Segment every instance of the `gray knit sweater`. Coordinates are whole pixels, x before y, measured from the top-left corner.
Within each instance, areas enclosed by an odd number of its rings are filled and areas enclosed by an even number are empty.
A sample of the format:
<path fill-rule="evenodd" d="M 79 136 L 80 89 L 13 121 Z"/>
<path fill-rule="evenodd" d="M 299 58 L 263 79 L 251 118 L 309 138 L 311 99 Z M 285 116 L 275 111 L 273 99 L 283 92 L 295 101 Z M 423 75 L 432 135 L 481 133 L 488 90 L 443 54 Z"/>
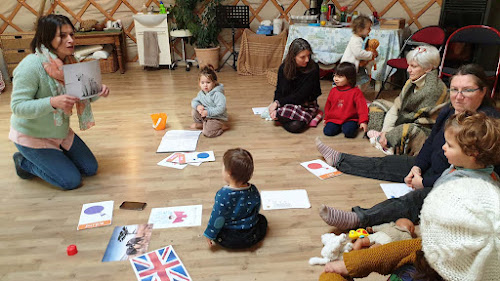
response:
<path fill-rule="evenodd" d="M 217 86 L 208 93 L 206 93 L 201 90 L 193 100 L 192 99 L 191 106 L 195 110 L 198 105 L 204 106 L 208 113 L 207 118 L 218 119 L 226 121 L 228 120 L 227 112 L 226 107 L 226 99 L 224 93 L 224 88 L 223 84 L 220 84 Z"/>

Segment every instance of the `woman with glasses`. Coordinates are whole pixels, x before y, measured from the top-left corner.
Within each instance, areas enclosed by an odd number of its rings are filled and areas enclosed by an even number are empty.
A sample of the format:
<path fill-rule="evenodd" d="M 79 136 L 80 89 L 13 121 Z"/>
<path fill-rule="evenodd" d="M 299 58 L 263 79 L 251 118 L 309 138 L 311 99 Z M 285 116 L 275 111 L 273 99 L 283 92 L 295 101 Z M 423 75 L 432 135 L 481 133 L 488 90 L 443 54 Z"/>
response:
<path fill-rule="evenodd" d="M 91 176 L 97 173 L 97 161 L 88 147 L 73 131 L 69 126 L 70 117 L 75 106 L 77 112 L 81 130 L 85 130 L 95 125 L 90 105 L 96 98 L 81 100 L 66 93 L 62 68 L 63 64 L 75 62 L 73 57 L 75 28 L 69 19 L 64 16 L 51 14 L 39 19 L 36 32 L 31 44 L 32 53 L 24 58 L 19 64 L 14 71 L 13 87 L 11 99 L 11 106 L 12 112 L 9 139 L 14 142 L 19 152 L 14 153 L 13 157 L 17 175 L 23 179 L 29 179 L 36 176 L 53 185 L 66 190 L 78 188 L 81 184 L 82 176 Z M 100 96 L 105 97 L 109 96 L 109 89 L 103 84 Z"/>
<path fill-rule="evenodd" d="M 426 139 L 429 135 L 440 111 L 449 100 L 446 86 L 438 76 L 437 68 L 440 63 L 440 53 L 434 46 L 424 45 L 416 48 L 409 52 L 406 57 L 408 64 L 407 70 L 409 78 L 403 87 L 400 94 L 392 103 L 383 99 L 376 100 L 369 106 L 369 120 L 367 136 L 370 138 L 370 142 L 386 154 L 400 154 L 417 155 Z"/>
<path fill-rule="evenodd" d="M 380 203 L 369 209 L 365 209 L 358 206 L 353 208 L 351 213 L 322 205 L 320 215 L 327 224 L 343 229 L 350 229 L 375 225 L 395 221 L 400 218 L 407 218 L 418 224 L 419 215 L 424 199 L 432 188 L 434 183 L 449 166 L 447 159 L 441 147 L 445 144 L 444 133 L 444 124 L 453 114 L 463 112 L 467 110 L 483 112 L 492 117 L 500 118 L 500 114 L 492 105 L 488 95 L 488 87 L 486 83 L 486 76 L 481 66 L 470 64 L 460 67 L 455 75 L 451 78 L 450 95 L 451 104 L 447 104 L 441 111 L 438 117 L 430 135 L 425 142 L 420 152 L 416 157 L 405 155 L 393 155 L 382 157 L 362 157 L 336 151 L 317 140 L 316 144 L 319 151 L 328 163 L 344 173 L 370 178 L 396 182 L 404 182 L 414 190 L 401 197 L 390 199 Z M 495 166 L 495 173 L 500 173 L 500 166 Z"/>

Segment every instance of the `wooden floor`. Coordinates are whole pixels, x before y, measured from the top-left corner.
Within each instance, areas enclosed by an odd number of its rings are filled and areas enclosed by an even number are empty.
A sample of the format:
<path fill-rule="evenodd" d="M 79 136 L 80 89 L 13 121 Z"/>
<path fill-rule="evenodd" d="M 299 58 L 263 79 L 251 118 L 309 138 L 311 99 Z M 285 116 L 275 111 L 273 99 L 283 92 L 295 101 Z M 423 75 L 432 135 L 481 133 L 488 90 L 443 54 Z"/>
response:
<path fill-rule="evenodd" d="M 0 209 L 0 280 L 136 280 L 129 262 L 100 262 L 114 227 L 123 225 L 147 223 L 151 208 L 159 207 L 203 204 L 202 227 L 154 230 L 149 247 L 150 251 L 168 245 L 173 245 L 194 280 L 244 281 L 257 280 L 316 280 L 324 268 L 307 264 L 310 257 L 319 256 L 322 246 L 319 235 L 333 230 L 319 218 L 317 208 L 323 203 L 347 210 L 354 205 L 370 206 L 386 199 L 379 185 L 380 181 L 345 175 L 321 181 L 298 164 L 321 157 L 314 145 L 314 138 L 319 135 L 324 142 L 342 151 L 369 156 L 383 156 L 359 135 L 354 141 L 340 136 L 328 138 L 322 134 L 322 125 L 295 136 L 252 114 L 251 107 L 266 106 L 272 101 L 274 87 L 267 83 L 265 76 L 239 76 L 228 66 L 219 73 L 219 79 L 225 86 L 231 129 L 219 137 L 211 139 L 200 136 L 197 150 L 214 150 L 217 162 L 205 163 L 199 167 L 189 166 L 182 171 L 155 165 L 167 154 L 155 154 L 156 149 L 165 131 L 153 131 L 149 114 L 162 111 L 168 114 L 167 129 L 187 129 L 192 122 L 189 103 L 199 90 L 197 68 L 187 73 L 181 67 L 176 70 L 145 71 L 136 64 L 130 64 L 125 74 L 114 73 L 103 75 L 103 81 L 111 90 L 110 97 L 92 104 L 97 125 L 88 131 L 80 132 L 77 127 L 76 113 L 72 118 L 73 127 L 92 150 L 99 161 L 98 175 L 85 179 L 81 188 L 71 191 L 61 191 L 38 179 L 22 180 L 16 176 L 11 154 L 17 150 L 7 137 L 9 129 L 11 85 L 0 97 L 0 148 L 1 152 L 0 171 L 2 190 Z M 229 251 L 219 248 L 211 251 L 202 235 L 210 214 L 215 193 L 223 184 L 221 176 L 221 159 L 225 150 L 242 146 L 253 154 L 255 162 L 255 172 L 251 181 L 261 190 L 306 189 L 312 205 L 311 209 L 262 211 L 269 221 L 268 234 L 261 247 L 252 251 Z M 82 204 L 114 199 L 115 206 L 112 226 L 76 231 Z M 148 202 L 147 208 L 143 211 L 118 210 L 119 203 L 126 200 Z M 319 99 L 320 105 L 324 105 L 331 85 L 329 81 L 321 81 L 323 94 Z M 66 247 L 71 244 L 77 244 L 79 254 L 70 257 L 66 256 Z M 365 280 L 385 280 L 382 276 L 373 274 Z"/>

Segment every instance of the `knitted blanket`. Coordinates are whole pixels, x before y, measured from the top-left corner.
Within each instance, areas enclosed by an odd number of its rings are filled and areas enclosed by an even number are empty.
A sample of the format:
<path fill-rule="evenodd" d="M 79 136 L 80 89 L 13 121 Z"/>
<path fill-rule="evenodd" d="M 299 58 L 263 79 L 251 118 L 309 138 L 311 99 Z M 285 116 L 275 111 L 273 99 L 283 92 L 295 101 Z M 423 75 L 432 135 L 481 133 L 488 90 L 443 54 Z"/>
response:
<path fill-rule="evenodd" d="M 287 32 L 285 31 L 278 35 L 274 36 L 257 35 L 252 31 L 248 29 L 245 29 L 241 38 L 240 48 L 237 63 L 237 72 L 241 75 L 265 75 L 268 69 L 277 68 L 281 65 L 284 51 L 287 39 Z"/>

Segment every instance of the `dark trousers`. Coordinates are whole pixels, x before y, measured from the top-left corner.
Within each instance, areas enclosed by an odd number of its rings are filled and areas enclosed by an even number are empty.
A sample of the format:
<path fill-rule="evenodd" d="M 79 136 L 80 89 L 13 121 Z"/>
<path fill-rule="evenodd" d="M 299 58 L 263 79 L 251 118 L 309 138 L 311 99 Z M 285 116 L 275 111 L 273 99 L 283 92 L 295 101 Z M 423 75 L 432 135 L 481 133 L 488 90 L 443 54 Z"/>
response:
<path fill-rule="evenodd" d="M 352 155 L 343 153 L 336 168 L 344 173 L 364 177 L 395 182 L 404 182 L 404 178 L 408 175 L 415 162 L 415 157 L 404 155 L 393 155 L 382 157 L 365 157 Z M 368 209 L 365 209 L 358 206 L 351 209 L 358 215 L 361 227 L 371 226 L 394 221 L 400 218 L 407 218 L 416 223 L 418 222 L 420 211 L 423 205 L 423 201 L 432 188 L 423 188 L 425 189 L 412 191 L 401 197 L 386 200 Z"/>
<path fill-rule="evenodd" d="M 301 133 L 307 129 L 309 125 L 305 122 L 296 120 L 293 120 L 277 115 L 278 120 L 276 121 L 280 122 L 285 130 L 291 133 Z"/>
<path fill-rule="evenodd" d="M 348 121 L 340 125 L 330 122 L 326 123 L 326 124 L 323 131 L 326 136 L 334 136 L 340 133 L 341 132 L 343 132 L 346 138 L 352 138 L 356 137 L 358 129 L 358 123 L 355 121 Z"/>
<path fill-rule="evenodd" d="M 256 225 L 250 229 L 240 230 L 242 229 L 232 229 L 222 228 L 215 240 L 216 243 L 226 248 L 235 249 L 239 249 L 248 248 L 256 244 L 262 240 L 265 236 L 267 232 L 267 220 L 264 215 L 258 214 L 258 221 Z"/>

